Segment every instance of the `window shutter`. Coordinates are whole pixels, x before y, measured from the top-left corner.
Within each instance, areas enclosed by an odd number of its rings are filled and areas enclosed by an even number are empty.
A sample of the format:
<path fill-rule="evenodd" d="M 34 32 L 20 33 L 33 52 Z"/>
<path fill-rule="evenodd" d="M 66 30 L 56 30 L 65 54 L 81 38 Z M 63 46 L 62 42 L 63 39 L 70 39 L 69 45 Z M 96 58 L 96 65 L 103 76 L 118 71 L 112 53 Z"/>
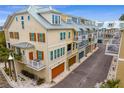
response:
<path fill-rule="evenodd" d="M 44 60 L 44 52 L 42 50 L 42 60 Z"/>
<path fill-rule="evenodd" d="M 45 42 L 45 33 L 43 33 L 43 42 Z"/>
<path fill-rule="evenodd" d="M 36 33 L 34 33 L 34 41 L 36 41 Z"/>

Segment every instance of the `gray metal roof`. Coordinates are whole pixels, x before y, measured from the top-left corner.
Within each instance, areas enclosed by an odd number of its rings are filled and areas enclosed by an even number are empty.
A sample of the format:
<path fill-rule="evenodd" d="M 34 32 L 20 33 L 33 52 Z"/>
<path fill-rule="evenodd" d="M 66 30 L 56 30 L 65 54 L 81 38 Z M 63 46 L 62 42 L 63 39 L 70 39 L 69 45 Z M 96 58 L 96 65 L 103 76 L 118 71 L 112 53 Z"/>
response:
<path fill-rule="evenodd" d="M 29 48 L 35 48 L 33 47 L 35 46 L 30 43 L 26 42 L 23 42 L 15 44 L 11 45 L 14 46 L 18 48 L 28 49 Z"/>
<path fill-rule="evenodd" d="M 15 13 L 16 14 L 20 13 L 27 12 L 33 17 L 34 17 L 35 20 L 41 24 L 44 28 L 49 30 L 50 29 L 74 29 L 76 31 L 81 31 L 80 28 L 84 29 L 85 31 L 87 27 L 88 28 L 93 28 L 91 25 L 87 26 L 86 25 L 74 24 L 76 23 L 69 24 L 63 21 L 62 19 L 61 24 L 57 25 L 54 25 L 49 22 L 41 15 L 39 14 L 41 13 L 51 11 L 55 11 L 59 13 L 60 12 L 56 10 L 51 7 L 48 7 L 48 6 L 44 8 L 45 7 L 37 6 L 30 6 L 26 7 L 26 8 Z"/>

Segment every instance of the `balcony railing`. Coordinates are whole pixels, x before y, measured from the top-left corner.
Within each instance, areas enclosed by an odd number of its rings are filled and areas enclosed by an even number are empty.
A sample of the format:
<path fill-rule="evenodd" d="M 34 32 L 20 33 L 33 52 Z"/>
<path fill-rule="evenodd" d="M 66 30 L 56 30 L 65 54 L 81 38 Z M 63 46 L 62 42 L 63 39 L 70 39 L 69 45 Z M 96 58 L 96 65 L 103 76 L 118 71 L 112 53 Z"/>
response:
<path fill-rule="evenodd" d="M 105 54 L 108 55 L 117 56 L 119 51 L 120 43 L 120 36 L 121 38 L 120 33 L 119 31 L 114 33 L 114 37 L 110 40 L 109 41 L 107 45 L 106 44 L 106 49 Z"/>
<path fill-rule="evenodd" d="M 27 66 L 33 69 L 38 71 L 44 69 L 45 67 L 44 63 L 43 65 L 41 61 L 37 60 L 32 60 L 29 62 L 27 62 Z"/>
<path fill-rule="evenodd" d="M 74 37 L 74 41 L 81 42 L 84 40 L 87 40 L 88 39 L 88 35 L 79 35 L 81 36 L 76 36 Z"/>
<path fill-rule="evenodd" d="M 72 53 L 72 51 L 70 50 L 68 51 L 67 52 L 68 55 Z"/>

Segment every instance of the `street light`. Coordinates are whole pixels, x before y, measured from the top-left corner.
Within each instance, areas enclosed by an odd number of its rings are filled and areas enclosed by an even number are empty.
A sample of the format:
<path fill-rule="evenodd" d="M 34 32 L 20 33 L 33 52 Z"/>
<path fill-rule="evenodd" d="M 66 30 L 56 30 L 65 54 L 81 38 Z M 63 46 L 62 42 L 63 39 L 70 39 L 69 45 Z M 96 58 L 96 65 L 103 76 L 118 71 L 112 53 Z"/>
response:
<path fill-rule="evenodd" d="M 12 78 L 12 68 L 10 67 L 13 67 L 15 77 L 15 81 L 17 81 L 17 73 L 16 72 L 14 59 L 10 53 L 8 60 L 9 62 L 10 74 Z"/>
<path fill-rule="evenodd" d="M 10 61 L 14 59 L 13 58 L 10 53 L 8 60 Z"/>
<path fill-rule="evenodd" d="M 11 78 L 12 76 L 12 71 L 11 66 L 11 62 L 13 59 L 13 58 L 10 54 L 8 59 L 9 69 L 9 74 Z"/>

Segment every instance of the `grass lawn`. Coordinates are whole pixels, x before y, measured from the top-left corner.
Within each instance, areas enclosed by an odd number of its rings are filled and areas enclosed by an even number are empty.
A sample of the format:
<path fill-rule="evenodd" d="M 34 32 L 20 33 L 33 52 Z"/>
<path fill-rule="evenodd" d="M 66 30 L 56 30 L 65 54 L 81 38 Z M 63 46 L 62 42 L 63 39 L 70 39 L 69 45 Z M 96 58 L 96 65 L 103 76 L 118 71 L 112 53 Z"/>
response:
<path fill-rule="evenodd" d="M 5 36 L 3 31 L 0 31 L 0 46 L 4 46 L 3 45 L 5 46 L 6 42 L 5 44 Z"/>

